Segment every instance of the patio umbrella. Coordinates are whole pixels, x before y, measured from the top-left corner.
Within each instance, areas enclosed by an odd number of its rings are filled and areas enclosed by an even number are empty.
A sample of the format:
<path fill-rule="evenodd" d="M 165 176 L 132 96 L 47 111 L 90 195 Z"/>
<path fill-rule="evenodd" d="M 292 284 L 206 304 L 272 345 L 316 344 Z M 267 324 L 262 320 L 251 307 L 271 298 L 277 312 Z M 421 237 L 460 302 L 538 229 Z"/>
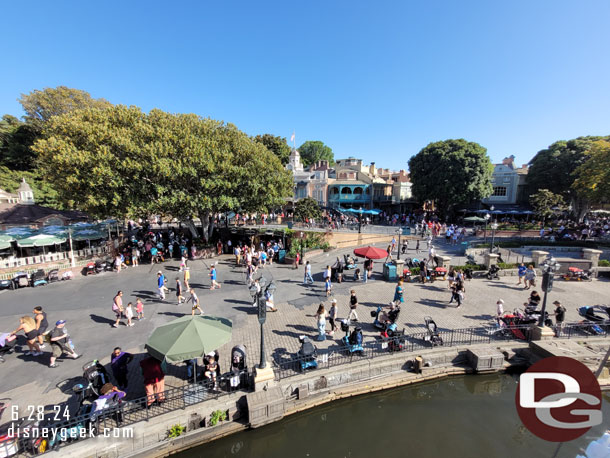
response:
<path fill-rule="evenodd" d="M 470 216 L 472 217 L 468 217 L 464 218 L 464 221 L 473 222 L 485 222 L 486 220 L 487 219 L 475 216 Z"/>
<path fill-rule="evenodd" d="M 17 245 L 24 248 L 31 247 L 41 247 L 53 245 L 58 245 L 66 241 L 66 237 L 60 237 L 48 234 L 38 234 L 33 236 L 32 236 L 18 240 Z"/>
<path fill-rule="evenodd" d="M 179 362 L 199 357 L 220 347 L 230 341 L 232 333 L 232 322 L 225 318 L 209 316 L 184 316 L 156 328 L 151 335 L 145 346 L 149 354 L 161 361 Z"/>
<path fill-rule="evenodd" d="M 6 249 L 11 247 L 11 242 L 15 240 L 15 238 L 11 236 L 7 235 L 0 235 L 0 250 L 2 249 Z"/>
<path fill-rule="evenodd" d="M 386 258 L 388 254 L 386 250 L 380 249 L 375 247 L 367 246 L 369 247 L 355 249 L 353 253 L 357 256 L 366 258 L 371 259 L 379 259 Z"/>

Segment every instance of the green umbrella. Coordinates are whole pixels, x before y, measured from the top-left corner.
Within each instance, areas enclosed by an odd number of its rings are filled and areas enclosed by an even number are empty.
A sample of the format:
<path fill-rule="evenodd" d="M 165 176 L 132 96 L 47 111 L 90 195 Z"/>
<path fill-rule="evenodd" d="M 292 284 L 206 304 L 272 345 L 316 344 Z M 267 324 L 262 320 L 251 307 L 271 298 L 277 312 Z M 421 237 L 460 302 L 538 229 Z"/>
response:
<path fill-rule="evenodd" d="M 145 347 L 150 355 L 161 361 L 179 362 L 199 357 L 220 347 L 230 341 L 232 333 L 232 322 L 225 318 L 209 316 L 184 316 L 156 328 L 151 335 Z"/>
<path fill-rule="evenodd" d="M 16 242 L 19 247 L 42 247 L 52 245 L 57 245 L 65 242 L 67 238 L 63 237 L 54 236 L 49 234 L 40 234 L 21 239 Z"/>
<path fill-rule="evenodd" d="M 11 247 L 11 242 L 15 240 L 15 238 L 11 236 L 7 235 L 0 235 L 0 249 L 6 249 Z"/>
<path fill-rule="evenodd" d="M 472 217 L 468 217 L 464 218 L 464 221 L 473 222 L 485 222 L 486 220 L 487 219 L 475 216 L 470 216 Z"/>

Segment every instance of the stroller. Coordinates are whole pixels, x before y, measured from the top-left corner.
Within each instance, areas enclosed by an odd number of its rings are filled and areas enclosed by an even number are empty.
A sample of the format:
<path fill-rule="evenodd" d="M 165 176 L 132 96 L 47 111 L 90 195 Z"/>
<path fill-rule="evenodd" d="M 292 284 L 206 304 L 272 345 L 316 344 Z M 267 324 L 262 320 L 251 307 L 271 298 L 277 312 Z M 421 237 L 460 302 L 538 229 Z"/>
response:
<path fill-rule="evenodd" d="M 51 269 L 53 270 L 49 271 L 47 280 L 50 283 L 54 282 L 59 281 L 59 270 L 57 269 Z"/>
<path fill-rule="evenodd" d="M 241 386 L 248 386 L 247 373 L 246 350 L 244 346 L 240 345 L 235 345 L 231 351 L 231 363 L 230 372 L 227 376 L 229 384 L 229 389 L 232 390 L 239 388 Z"/>
<path fill-rule="evenodd" d="M 317 356 L 317 349 L 314 345 L 309 337 L 305 336 L 299 336 L 299 340 L 301 344 L 301 347 L 297 354 L 299 358 L 299 363 L 300 371 L 302 372 L 309 368 L 314 369 L 318 367 Z"/>
<path fill-rule="evenodd" d="M 12 336 L 8 333 L 0 334 L 0 343 L 3 345 L 0 345 L 0 362 L 5 362 L 4 355 L 8 354 L 13 352 L 17 343 L 17 339 L 16 336 Z"/>
<path fill-rule="evenodd" d="M 499 279 L 499 275 L 498 273 L 500 269 L 499 268 L 497 265 L 491 265 L 486 275 L 489 280 L 498 279 Z"/>
<path fill-rule="evenodd" d="M 431 317 L 427 316 L 424 318 L 427 331 L 427 335 L 424 337 L 424 341 L 429 342 L 433 346 L 443 346 L 443 341 L 439 334 L 437 325 Z"/>
<path fill-rule="evenodd" d="M 473 279 L 473 270 L 470 268 L 466 268 L 464 271 L 464 278 L 469 281 Z"/>
<path fill-rule="evenodd" d="M 403 281 L 406 281 L 411 282 L 411 274 L 412 276 L 410 269 L 407 267 L 406 266 L 403 270 L 402 277 Z"/>
<path fill-rule="evenodd" d="M 443 267 L 437 267 L 434 269 L 435 275 L 436 277 L 444 280 L 446 278 L 447 274 L 447 269 Z"/>
<path fill-rule="evenodd" d="M 404 350 L 406 339 L 404 327 L 402 331 L 394 330 L 387 328 L 381 332 L 382 348 L 385 348 L 383 344 L 387 343 L 387 347 L 390 352 L 399 351 Z"/>
<path fill-rule="evenodd" d="M 506 327 L 515 338 L 522 340 L 527 340 L 527 337 L 523 331 L 519 326 L 524 324 L 519 317 L 513 314 L 506 314 L 500 319 L 504 324 L 506 326 L 499 325 L 502 327 Z"/>
<path fill-rule="evenodd" d="M 563 276 L 564 280 L 569 281 L 569 280 L 584 281 L 592 281 L 592 277 L 591 272 L 575 267 L 569 267 L 567 272 Z"/>
<path fill-rule="evenodd" d="M 94 262 L 94 263 L 88 263 L 87 266 L 87 275 L 94 274 L 98 274 L 106 270 L 106 265 L 105 261 L 101 260 L 98 260 Z M 91 269 L 91 264 L 93 264 L 93 269 Z"/>
<path fill-rule="evenodd" d="M 40 269 L 36 271 L 31 275 L 31 286 L 34 287 L 38 286 L 45 285 L 48 283 L 46 276 L 46 275 L 43 269 Z"/>
<path fill-rule="evenodd" d="M 583 306 L 578 308 L 578 314 L 582 317 L 586 319 L 580 323 L 584 324 L 583 330 L 587 333 L 593 335 L 603 335 L 604 331 L 601 326 L 606 321 L 604 317 L 596 314 L 594 307 L 590 306 Z"/>
<path fill-rule="evenodd" d="M 345 348 L 346 353 L 350 355 L 354 353 L 361 355 L 365 354 L 364 353 L 362 328 L 360 326 L 356 326 L 353 331 L 349 334 L 349 323 L 345 320 L 341 320 L 341 328 L 346 334 L 341 340 L 342 344 Z"/>
<path fill-rule="evenodd" d="M 108 373 L 102 364 L 96 360 L 90 362 L 83 365 L 83 378 L 85 379 L 86 385 L 78 384 L 73 387 L 73 391 L 80 396 L 81 402 L 87 399 L 92 400 L 96 399 L 101 395 L 100 390 L 104 384 L 110 382 L 110 378 Z"/>
<path fill-rule="evenodd" d="M 30 286 L 29 275 L 25 272 L 17 272 L 13 277 L 13 282 L 15 286 L 15 288 L 21 288 Z"/>
<path fill-rule="evenodd" d="M 357 265 L 356 261 L 346 254 L 344 254 L 344 261 L 345 261 L 344 265 L 344 269 L 348 270 L 353 269 L 354 269 L 358 266 Z"/>

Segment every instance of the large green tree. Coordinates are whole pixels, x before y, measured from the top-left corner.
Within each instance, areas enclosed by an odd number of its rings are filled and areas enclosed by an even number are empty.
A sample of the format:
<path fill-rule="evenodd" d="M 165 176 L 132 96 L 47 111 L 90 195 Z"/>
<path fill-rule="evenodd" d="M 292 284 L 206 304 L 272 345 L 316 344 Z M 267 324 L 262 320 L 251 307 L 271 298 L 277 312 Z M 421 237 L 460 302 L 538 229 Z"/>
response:
<path fill-rule="evenodd" d="M 564 199 L 562 195 L 554 193 L 547 189 L 541 189 L 530 196 L 530 203 L 534 208 L 537 214 L 542 220 L 543 225 L 545 224 L 546 220 L 557 212 L 562 211 L 566 208 Z"/>
<path fill-rule="evenodd" d="M 297 201 L 295 205 L 294 212 L 294 216 L 301 221 L 312 218 L 319 218 L 321 215 L 321 211 L 317 201 L 310 197 L 306 197 Z"/>
<path fill-rule="evenodd" d="M 40 153 L 39 163 L 57 189 L 60 197 L 67 204 L 87 211 L 96 216 L 144 216 L 158 214 L 176 217 L 188 221 L 194 216 L 199 216 L 204 226 L 204 236 L 208 237 L 213 229 L 210 220 L 214 213 L 229 210 L 262 211 L 283 202 L 283 198 L 291 195 L 292 187 L 291 177 L 275 155 L 232 125 L 190 114 L 173 115 L 156 109 L 145 115 L 138 107 L 114 106 L 103 110 L 97 109 L 82 110 L 51 118 L 45 127 L 44 139 L 38 141 L 33 148 Z"/>
<path fill-rule="evenodd" d="M 586 153 L 586 161 L 577 168 L 574 173 L 575 177 L 572 187 L 577 193 L 587 199 L 592 203 L 606 203 L 610 202 L 610 141 L 606 140 L 599 140 L 592 143 L 590 148 Z"/>
<path fill-rule="evenodd" d="M 410 178 L 413 184 L 412 191 L 415 198 L 422 202 L 428 200 L 434 201 L 437 208 L 442 215 L 447 215 L 453 210 L 455 206 L 469 203 L 491 195 L 493 190 L 491 182 L 493 167 L 484 147 L 476 143 L 460 139 L 452 139 L 429 144 L 409 160 Z"/>
<path fill-rule="evenodd" d="M 21 121 L 15 117 L 10 115 L 4 115 L 0 121 L 0 164 L 5 166 L 13 170 L 32 170 L 34 166 L 35 156 L 30 147 L 37 138 L 38 132 L 31 125 Z"/>
<path fill-rule="evenodd" d="M 588 199 L 573 186 L 576 177 L 575 172 L 577 168 L 584 164 L 587 159 L 587 153 L 594 142 L 601 140 L 610 140 L 610 137 L 601 137 L 587 136 L 565 141 L 557 141 L 545 149 L 538 152 L 530 163 L 527 178 L 528 194 L 532 195 L 540 189 L 547 189 L 553 193 L 562 195 L 567 202 L 571 203 L 574 214 L 580 219 L 586 214 L 589 204 Z"/>
<path fill-rule="evenodd" d="M 298 148 L 301 158 L 301 160 L 304 166 L 308 166 L 320 160 L 324 160 L 328 161 L 330 165 L 334 165 L 334 156 L 331 148 L 320 141 L 307 141 Z"/>
<path fill-rule="evenodd" d="M 254 137 L 254 141 L 262 144 L 279 158 L 282 164 L 285 165 L 289 163 L 289 158 L 291 151 L 291 149 L 287 143 L 286 138 L 278 136 L 274 136 L 270 134 L 265 134 L 263 135 L 258 135 Z"/>

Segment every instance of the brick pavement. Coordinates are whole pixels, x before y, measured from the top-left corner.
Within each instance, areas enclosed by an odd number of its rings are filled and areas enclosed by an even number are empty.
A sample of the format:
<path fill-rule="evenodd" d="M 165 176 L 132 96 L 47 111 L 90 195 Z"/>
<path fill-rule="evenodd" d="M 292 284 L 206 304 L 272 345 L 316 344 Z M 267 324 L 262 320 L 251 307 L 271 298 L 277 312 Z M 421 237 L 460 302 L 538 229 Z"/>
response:
<path fill-rule="evenodd" d="M 57 287 L 62 299 L 50 320 L 69 312 L 72 318 L 69 328 L 75 342 L 85 348 L 86 357 L 78 361 L 63 361 L 60 375 L 42 365 L 34 365 L 21 355 L 8 355 L 6 363 L 0 365 L 5 383 L 2 397 L 12 397 L 15 404 L 57 403 L 66 398 L 54 385 L 61 379 L 80 375 L 82 362 L 96 357 L 106 364 L 111 350 L 117 344 L 143 358 L 145 341 L 156 326 L 189 312 L 190 306 L 162 303 L 154 298 L 154 275 L 157 267 L 143 265 L 119 275 L 108 273 L 98 278 L 81 278 L 67 284 L 54 285 L 25 292 L 20 296 L 10 296 L 8 292 L 0 296 L 0 304 L 15 297 L 28 297 L 27 309 L 56 293 L 51 289 Z M 522 305 L 530 293 L 515 286 L 515 277 L 503 277 L 499 280 L 476 279 L 466 284 L 466 300 L 460 309 L 448 305 L 449 293 L 446 282 L 440 280 L 432 284 L 405 283 L 405 300 L 399 320 L 399 328 L 404 327 L 408 333 L 424 330 L 424 316 L 430 315 L 442 330 L 489 324 L 495 313 L 495 302 L 499 297 L 505 300 L 505 311 Z M 277 285 L 275 296 L 278 313 L 267 313 L 265 332 L 268 361 L 287 358 L 299 349 L 298 335 L 304 334 L 313 337 L 317 334 L 314 315 L 320 302 L 330 304 L 323 291 L 322 269 L 351 248 L 317 256 L 312 262 L 315 285 L 303 286 L 303 267 L 295 270 L 286 265 L 273 265 L 262 270 L 266 278 L 273 278 Z M 210 261 L 196 261 L 191 264 L 193 272 L 192 284 L 196 287 L 206 313 L 230 318 L 234 324 L 232 341 L 219 349 L 222 369 L 228 369 L 231 346 L 242 343 L 247 349 L 249 368 L 257 364 L 260 357 L 260 329 L 249 293 L 244 283 L 243 269 L 233 267 L 232 256 L 223 256 L 219 261 L 219 278 L 224 288 L 210 292 L 206 274 Z M 370 312 L 380 304 L 387 304 L 393 297 L 395 284 L 384 281 L 380 274 L 382 261 L 376 263 L 374 279 L 366 284 L 349 280 L 333 286 L 333 295 L 338 301 L 340 319 L 347 316 L 349 289 L 355 289 L 360 303 L 358 311 L 366 341 L 374 339 L 379 333 L 373 326 Z M 557 280 L 549 301 L 560 299 L 567 308 L 567 321 L 578 320 L 576 306 L 608 302 L 610 289 L 608 281 L 602 280 L 591 282 L 565 282 Z M 146 299 L 146 320 L 131 328 L 110 329 L 109 303 L 118 286 L 125 291 L 130 300 L 137 295 Z M 144 395 L 139 366 L 134 361 L 130 374 L 129 398 Z M 187 383 L 185 365 L 170 365 L 166 386 L 180 386 Z M 343 333 L 338 330 L 333 339 L 315 343 L 320 348 L 336 347 Z M 170 287 L 176 274 L 177 263 L 166 263 L 160 267 L 167 273 Z M 11 329 L 19 313 L 2 316 Z M 171 291 L 167 299 L 173 301 L 174 297 Z M 81 307 L 86 297 L 87 307 Z M 99 287 L 101 292 L 92 291 Z"/>

